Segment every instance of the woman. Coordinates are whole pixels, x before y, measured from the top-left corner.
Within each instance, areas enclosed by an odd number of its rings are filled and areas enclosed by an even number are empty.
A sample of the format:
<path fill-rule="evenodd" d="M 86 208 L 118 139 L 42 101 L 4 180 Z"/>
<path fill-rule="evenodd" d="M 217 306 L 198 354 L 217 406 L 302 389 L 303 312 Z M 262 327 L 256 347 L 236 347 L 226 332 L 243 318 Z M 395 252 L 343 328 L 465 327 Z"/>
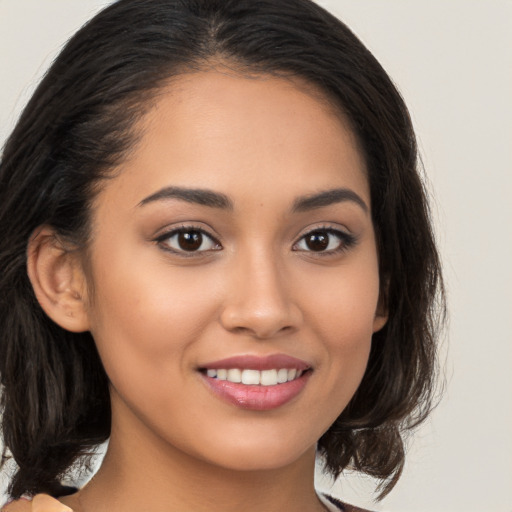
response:
<path fill-rule="evenodd" d="M 317 451 L 333 476 L 350 467 L 380 479 L 382 496 L 397 482 L 405 459 L 401 434 L 424 419 L 430 408 L 435 363 L 436 309 L 441 277 L 425 196 L 417 170 L 417 152 L 408 110 L 381 66 L 345 26 L 310 1 L 120 0 L 99 14 L 72 38 L 41 83 L 5 147 L 0 170 L 1 279 L 1 367 L 4 444 L 19 468 L 10 485 L 11 497 L 37 496 L 9 504 L 4 510 L 138 511 L 229 510 L 352 510 L 347 505 L 314 492 L 314 462 Z M 101 468 L 90 483 L 78 492 L 59 483 L 67 471 L 108 438 L 110 444 Z"/>

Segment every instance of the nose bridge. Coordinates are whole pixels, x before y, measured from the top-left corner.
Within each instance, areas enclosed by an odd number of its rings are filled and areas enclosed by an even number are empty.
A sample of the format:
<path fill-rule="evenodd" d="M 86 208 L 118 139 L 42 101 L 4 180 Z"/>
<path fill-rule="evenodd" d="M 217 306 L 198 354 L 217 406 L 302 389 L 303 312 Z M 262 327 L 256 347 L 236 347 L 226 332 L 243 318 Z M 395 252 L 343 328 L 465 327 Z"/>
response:
<path fill-rule="evenodd" d="M 294 300 L 286 281 L 286 271 L 279 256 L 270 248 L 261 247 L 257 249 L 249 249 L 241 251 L 237 256 L 232 273 L 228 296 L 222 315 L 222 322 L 225 328 L 232 331 L 242 331 L 250 334 L 258 338 L 268 338 L 281 332 L 293 330 L 297 327 L 301 319 L 300 311 Z"/>

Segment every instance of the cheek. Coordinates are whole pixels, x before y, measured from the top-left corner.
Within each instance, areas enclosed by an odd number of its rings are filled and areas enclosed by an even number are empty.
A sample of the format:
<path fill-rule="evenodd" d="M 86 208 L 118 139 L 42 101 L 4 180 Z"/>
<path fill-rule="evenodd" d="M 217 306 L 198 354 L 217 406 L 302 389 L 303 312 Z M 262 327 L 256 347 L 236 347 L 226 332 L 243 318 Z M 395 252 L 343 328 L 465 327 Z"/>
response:
<path fill-rule="evenodd" d="M 357 264 L 348 265 L 340 268 L 336 276 L 326 273 L 315 276 L 315 289 L 307 295 L 308 306 L 303 308 L 310 313 L 307 322 L 316 338 L 322 340 L 323 356 L 321 360 L 326 379 L 325 386 L 333 390 L 333 396 L 326 399 L 336 402 L 334 409 L 338 412 L 331 417 L 333 421 L 353 396 L 365 372 L 370 352 L 375 322 L 375 318 L 379 295 L 379 280 L 377 262 L 374 252 L 368 251 L 369 257 L 357 260 Z"/>
<path fill-rule="evenodd" d="M 323 333 L 323 335 L 333 350 L 357 350 L 359 346 L 370 341 L 373 333 L 379 296 L 379 279 L 377 261 L 374 250 L 367 250 L 354 255 L 353 259 L 333 272 L 326 272 L 322 269 L 313 276 L 311 282 L 315 284 L 308 293 L 302 292 L 308 304 L 304 309 L 310 312 L 310 323 Z"/>
<path fill-rule="evenodd" d="M 215 285 L 206 286 L 201 278 L 202 269 L 192 269 L 188 272 L 178 272 L 169 265 L 155 264 L 154 260 L 144 259 L 144 253 L 128 258 L 111 252 L 108 259 L 98 255 L 94 278 L 101 286 L 96 286 L 97 292 L 91 312 L 92 322 L 91 332 L 95 340 L 107 373 L 113 382 L 129 373 L 134 379 L 150 374 L 154 377 L 160 372 L 164 375 L 170 371 L 166 367 L 172 360 L 173 367 L 180 366 L 184 369 L 185 361 L 194 340 L 198 338 L 207 323 L 215 314 Z M 137 373 L 127 370 L 137 368 Z"/>

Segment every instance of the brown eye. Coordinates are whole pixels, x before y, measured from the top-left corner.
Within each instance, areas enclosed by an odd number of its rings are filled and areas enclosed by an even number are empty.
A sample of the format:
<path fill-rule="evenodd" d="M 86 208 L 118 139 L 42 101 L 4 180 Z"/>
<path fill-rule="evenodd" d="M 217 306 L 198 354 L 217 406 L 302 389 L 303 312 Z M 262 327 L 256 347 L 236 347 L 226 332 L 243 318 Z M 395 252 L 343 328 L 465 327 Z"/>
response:
<path fill-rule="evenodd" d="M 356 244 L 356 238 L 352 235 L 336 229 L 316 229 L 302 236 L 293 247 L 294 251 L 321 253 L 334 254 L 345 250 Z"/>
<path fill-rule="evenodd" d="M 325 232 L 317 231 L 307 235 L 304 239 L 305 244 L 309 250 L 317 252 L 323 251 L 327 249 L 329 245 L 330 235 Z"/>
<path fill-rule="evenodd" d="M 219 250 L 221 248 L 219 243 L 206 233 L 201 230 L 195 229 L 182 228 L 163 235 L 157 239 L 158 243 L 166 249 L 176 253 L 184 253 L 203 252 L 215 250 Z"/>
<path fill-rule="evenodd" d="M 201 246 L 203 242 L 203 236 L 201 232 L 197 231 L 188 231 L 186 232 L 182 232 L 177 235 L 177 242 L 180 248 L 185 251 L 197 251 Z"/>

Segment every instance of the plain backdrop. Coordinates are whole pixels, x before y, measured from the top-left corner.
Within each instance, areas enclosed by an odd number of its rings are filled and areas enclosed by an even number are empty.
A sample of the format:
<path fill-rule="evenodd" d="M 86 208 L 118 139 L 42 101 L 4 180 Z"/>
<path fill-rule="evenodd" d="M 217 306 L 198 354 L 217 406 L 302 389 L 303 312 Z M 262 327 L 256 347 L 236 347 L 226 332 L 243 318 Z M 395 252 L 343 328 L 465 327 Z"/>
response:
<path fill-rule="evenodd" d="M 442 350 L 446 383 L 445 397 L 427 424 L 419 430 L 410 444 L 406 469 L 396 489 L 381 504 L 372 503 L 372 481 L 352 475 L 332 483 L 319 475 L 318 485 L 348 501 L 377 510 L 399 512 L 512 512 L 512 95 L 512 0 L 326 0 L 319 2 L 345 21 L 372 51 L 393 78 L 409 106 L 416 127 L 430 188 L 435 196 L 433 208 L 444 265 L 451 319 Z M 0 0 L 0 145 L 4 142 L 26 100 L 63 43 L 107 1 L 95 0 Z"/>

